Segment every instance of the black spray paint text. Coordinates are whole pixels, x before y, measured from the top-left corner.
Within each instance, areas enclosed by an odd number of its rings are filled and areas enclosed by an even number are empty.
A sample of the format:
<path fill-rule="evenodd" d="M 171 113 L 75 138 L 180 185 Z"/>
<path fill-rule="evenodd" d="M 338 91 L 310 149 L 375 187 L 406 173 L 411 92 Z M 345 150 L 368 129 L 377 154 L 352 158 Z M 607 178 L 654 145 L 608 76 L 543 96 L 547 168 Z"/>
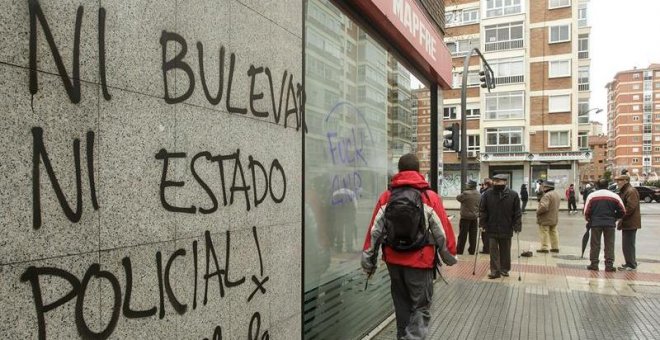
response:
<path fill-rule="evenodd" d="M 243 193 L 247 212 L 251 209 L 251 201 L 257 208 L 268 196 L 274 203 L 281 203 L 286 197 L 286 174 L 278 159 L 273 159 L 267 169 L 262 162 L 255 159 L 250 155 L 248 159 L 247 168 L 250 170 L 248 174 L 252 181 L 246 180 L 244 161 L 240 158 L 240 148 L 234 153 L 223 155 L 213 155 L 209 152 L 199 152 L 190 159 L 190 171 L 196 182 L 206 193 L 210 201 L 210 207 L 199 207 L 195 205 L 185 206 L 175 206 L 167 201 L 165 193 L 167 188 L 185 186 L 185 181 L 168 181 L 168 171 L 169 163 L 175 159 L 186 159 L 188 154 L 181 152 L 169 152 L 163 148 L 154 156 L 159 160 L 163 160 L 163 169 L 160 186 L 160 194 L 161 204 L 167 211 L 185 213 L 195 213 L 210 214 L 218 210 L 219 203 L 215 193 L 206 182 L 198 173 L 197 168 L 201 162 L 218 167 L 218 176 L 221 184 L 222 204 L 226 206 L 234 204 L 236 193 Z M 272 184 L 276 181 L 281 182 L 281 192 L 275 192 Z M 233 165 L 233 172 L 231 179 L 231 185 L 225 170 Z M 257 184 L 263 182 L 261 187 Z"/>
<path fill-rule="evenodd" d="M 130 257 L 125 257 L 121 260 L 124 271 L 123 293 L 118 274 L 102 269 L 100 263 L 91 264 L 81 279 L 64 269 L 53 267 L 28 267 L 21 277 L 21 281 L 29 283 L 32 290 L 37 319 L 39 339 L 46 339 L 47 334 L 46 319 L 48 313 L 71 301 L 75 301 L 74 317 L 77 330 L 81 338 L 90 339 L 106 339 L 112 335 L 121 316 L 127 319 L 156 318 L 163 319 L 170 308 L 178 315 L 183 315 L 214 300 L 218 303 L 234 287 L 238 287 L 249 281 L 244 277 L 233 277 L 230 271 L 231 235 L 227 230 L 224 261 L 218 259 L 216 247 L 209 231 L 205 231 L 205 258 L 204 267 L 200 267 L 197 241 L 193 241 L 190 249 L 182 248 L 174 251 L 166 260 L 159 250 L 155 255 L 156 269 L 153 275 L 157 276 L 158 290 L 158 298 L 149 309 L 136 310 L 131 305 L 133 288 L 137 283 L 133 281 L 133 265 Z M 111 284 L 113 307 L 110 318 L 99 332 L 93 330 L 84 315 L 85 305 L 94 302 L 86 301 L 87 290 L 93 286 L 89 284 L 94 280 L 104 280 Z M 193 283 L 192 296 L 178 296 L 174 293 L 173 284 L 181 286 L 183 282 L 191 282 L 182 277 L 172 278 L 171 273 L 172 266 L 175 261 L 191 261 L 193 270 Z M 254 286 L 252 293 L 245 299 L 248 303 L 257 295 L 266 294 L 266 283 L 270 277 L 264 275 L 263 259 L 256 230 L 253 226 L 252 231 L 259 260 L 259 273 L 252 275 L 251 281 Z M 51 302 L 46 303 L 44 297 L 49 295 L 42 293 L 53 291 L 48 285 L 63 280 L 72 287 L 68 293 Z M 253 330 L 259 333 L 260 316 L 252 316 L 249 329 L 251 339 L 255 339 Z M 200 305 L 197 300 L 202 288 L 203 293 Z M 217 289 L 212 288 L 217 284 Z"/>

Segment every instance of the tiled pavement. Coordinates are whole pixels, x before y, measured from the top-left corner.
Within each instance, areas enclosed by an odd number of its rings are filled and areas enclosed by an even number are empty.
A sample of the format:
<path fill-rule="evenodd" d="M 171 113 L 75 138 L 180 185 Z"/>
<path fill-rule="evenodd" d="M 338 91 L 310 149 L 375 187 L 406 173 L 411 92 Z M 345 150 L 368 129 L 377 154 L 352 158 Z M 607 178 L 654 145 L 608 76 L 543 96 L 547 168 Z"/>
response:
<path fill-rule="evenodd" d="M 448 285 L 440 280 L 436 281 L 429 339 L 660 339 L 660 261 L 656 259 L 641 259 L 637 272 L 604 273 L 602 266 L 600 273 L 585 270 L 588 261 L 571 254 L 578 254 L 578 249 L 567 249 L 565 254 L 555 255 L 534 254 L 533 258 L 522 258 L 520 266 L 514 256 L 511 277 L 493 280 L 487 280 L 488 266 L 487 255 L 480 255 L 475 274 L 472 275 L 474 256 L 462 256 L 456 266 L 442 269 Z M 393 321 L 382 330 L 374 339 L 395 339 L 395 326 Z M 532 248 L 533 243 L 520 242 L 523 250 Z M 521 281 L 517 281 L 519 270 L 521 274 Z M 517 251 L 514 243 L 513 253 Z"/>

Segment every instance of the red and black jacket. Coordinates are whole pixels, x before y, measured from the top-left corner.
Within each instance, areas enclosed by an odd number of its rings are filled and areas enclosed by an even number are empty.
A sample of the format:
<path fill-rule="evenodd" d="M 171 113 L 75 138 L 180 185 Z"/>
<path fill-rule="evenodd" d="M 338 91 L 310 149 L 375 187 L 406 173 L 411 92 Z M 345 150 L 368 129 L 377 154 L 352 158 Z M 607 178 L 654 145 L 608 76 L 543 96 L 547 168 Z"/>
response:
<path fill-rule="evenodd" d="M 434 192 L 429 189 L 429 185 L 421 174 L 416 171 L 402 171 L 394 176 L 391 183 L 391 188 L 410 186 L 422 191 L 426 190 L 426 194 L 421 195 L 425 213 L 426 223 L 431 232 L 430 242 L 431 243 L 417 250 L 404 252 L 396 251 L 387 245 L 383 245 L 383 259 L 386 263 L 416 268 L 430 269 L 434 267 L 436 247 L 443 262 L 452 264 L 456 261 L 453 257 L 456 253 L 456 244 L 453 229 L 444 209 L 441 198 Z M 365 239 L 362 258 L 362 267 L 368 271 L 375 270 L 378 251 L 384 239 L 385 209 L 390 197 L 389 189 L 381 195 L 375 207 Z"/>

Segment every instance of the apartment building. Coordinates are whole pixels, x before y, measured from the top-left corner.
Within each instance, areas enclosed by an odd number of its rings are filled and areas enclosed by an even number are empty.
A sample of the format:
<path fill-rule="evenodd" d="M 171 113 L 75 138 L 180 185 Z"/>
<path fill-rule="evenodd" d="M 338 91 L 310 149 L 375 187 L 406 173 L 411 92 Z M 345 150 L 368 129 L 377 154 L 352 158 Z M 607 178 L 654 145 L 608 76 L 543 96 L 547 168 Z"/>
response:
<path fill-rule="evenodd" d="M 587 21 L 588 1 L 572 0 L 458 0 L 446 2 L 446 43 L 452 53 L 454 70 L 454 90 L 444 92 L 443 105 L 443 127 L 459 121 L 463 113 L 467 116 L 468 152 L 468 177 L 475 180 L 497 174 L 509 175 L 511 187 L 518 190 L 523 183 L 530 185 L 537 179 L 555 180 L 558 191 L 579 180 L 579 163 L 590 163 L 592 156 L 586 137 L 590 131 L 589 114 L 595 110 L 590 107 L 589 56 L 589 40 L 590 28 Z M 468 70 L 463 69 L 465 56 L 475 47 L 480 48 L 494 72 L 496 88 L 490 92 L 479 87 L 480 58 L 474 56 L 470 57 Z M 450 179 L 446 193 L 450 195 L 457 192 L 454 178 L 460 171 L 460 160 L 455 152 L 445 151 L 443 155 L 443 178 Z M 464 70 L 468 72 L 467 112 L 460 112 L 460 87 Z"/>
<path fill-rule="evenodd" d="M 593 183 L 599 179 L 604 177 L 604 175 L 608 168 L 608 164 L 607 160 L 608 154 L 607 147 L 608 137 L 604 135 L 588 135 L 588 144 L 593 154 L 591 163 L 584 163 L 580 164 L 580 183 L 582 187 L 588 183 Z"/>
<path fill-rule="evenodd" d="M 608 92 L 608 124 L 609 128 L 608 139 L 608 167 L 614 173 L 618 173 L 623 169 L 628 169 L 633 181 L 655 180 L 660 170 L 660 64 L 651 64 L 647 69 L 635 69 L 618 72 L 615 76 L 613 81 L 606 85 Z"/>

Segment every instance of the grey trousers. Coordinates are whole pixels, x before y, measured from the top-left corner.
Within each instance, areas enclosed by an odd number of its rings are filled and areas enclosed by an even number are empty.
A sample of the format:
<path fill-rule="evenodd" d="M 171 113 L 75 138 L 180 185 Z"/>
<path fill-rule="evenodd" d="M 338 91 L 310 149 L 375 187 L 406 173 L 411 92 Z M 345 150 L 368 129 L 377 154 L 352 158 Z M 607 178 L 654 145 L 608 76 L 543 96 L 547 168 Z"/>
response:
<path fill-rule="evenodd" d="M 511 268 L 511 238 L 497 238 L 489 237 L 490 259 L 490 269 L 492 273 L 496 273 L 509 272 Z"/>
<path fill-rule="evenodd" d="M 395 310 L 397 326 L 397 339 L 404 339 L 408 340 L 417 339 L 425 339 L 428 332 L 428 327 L 430 319 L 430 310 L 433 292 L 433 269 L 421 269 L 389 264 L 387 265 L 391 281 L 391 293 Z"/>
<path fill-rule="evenodd" d="M 604 238 L 604 243 L 605 263 L 607 267 L 612 267 L 614 264 L 615 254 L 614 256 L 615 236 L 616 231 L 614 227 L 591 227 L 590 230 L 591 234 L 590 247 L 590 260 L 592 264 L 599 264 L 599 257 L 601 246 L 601 234 Z"/>
<path fill-rule="evenodd" d="M 630 267 L 635 268 L 637 267 L 636 256 L 636 249 L 635 245 L 636 241 L 636 235 L 637 229 L 633 230 L 622 230 L 622 248 L 626 264 Z"/>

